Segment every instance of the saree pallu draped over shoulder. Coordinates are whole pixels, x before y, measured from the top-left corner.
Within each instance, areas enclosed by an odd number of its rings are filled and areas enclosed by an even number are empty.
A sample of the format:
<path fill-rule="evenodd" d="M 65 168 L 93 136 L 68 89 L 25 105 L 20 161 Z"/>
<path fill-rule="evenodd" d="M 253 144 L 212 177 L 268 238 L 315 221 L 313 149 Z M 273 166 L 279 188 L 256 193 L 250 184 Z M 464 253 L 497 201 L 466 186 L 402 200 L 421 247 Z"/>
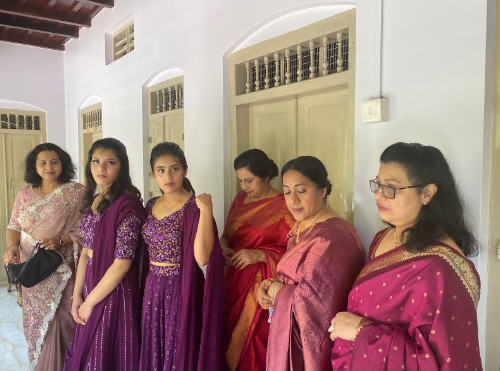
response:
<path fill-rule="evenodd" d="M 297 223 L 290 233 L 288 240 L 288 250 L 278 265 L 278 277 L 285 285 L 277 294 L 272 318 L 267 357 L 267 369 L 271 371 L 304 370 L 309 371 L 331 370 L 330 357 L 333 342 L 330 339 L 328 331 L 331 320 L 337 313 L 346 309 L 347 303 L 347 296 L 364 262 L 365 250 L 354 228 L 341 218 L 332 218 L 318 224 L 306 237 L 305 232 L 299 242 L 296 241 Z"/>
<path fill-rule="evenodd" d="M 73 290 L 75 265 L 82 245 L 82 238 L 79 231 L 79 227 L 82 216 L 79 211 L 84 186 L 78 183 L 71 182 L 59 186 L 51 193 L 45 197 L 38 196 L 31 186 L 25 186 L 19 191 L 14 204 L 12 216 L 8 228 L 21 233 L 20 249 L 21 261 L 25 262 L 37 240 L 44 238 L 51 238 L 65 234 L 71 238 L 72 243 L 58 250 L 64 258 L 62 264 L 47 278 L 32 288 L 22 288 L 23 307 L 23 327 L 28 346 L 28 356 L 31 370 L 62 370 L 64 359 L 64 353 L 70 341 L 75 324 L 70 313 L 71 307 L 71 294 Z"/>
<path fill-rule="evenodd" d="M 334 370 L 408 370 L 412 371 L 425 370 L 482 370 L 479 348 L 476 308 L 479 300 L 480 286 L 479 277 L 472 263 L 453 248 L 442 243 L 436 242 L 424 251 L 417 253 L 409 253 L 403 246 L 373 258 L 374 252 L 389 229 L 377 233 L 370 250 L 372 256 L 359 275 L 349 296 L 348 311 L 371 320 L 372 324 L 362 327 L 354 342 L 336 339 L 332 353 L 332 365 Z"/>
<path fill-rule="evenodd" d="M 265 370 L 265 364 L 269 331 L 268 312 L 263 310 L 258 303 L 257 291 L 262 280 L 276 276 L 277 265 L 286 250 L 287 242 L 287 235 L 294 221 L 286 205 L 283 194 L 262 200 L 244 204 L 245 194 L 241 191 L 233 201 L 222 237 L 228 239 L 229 245 L 235 252 L 245 249 L 253 250 L 258 249 L 262 250 L 266 257 L 266 262 L 249 265 L 242 270 L 230 267 L 226 269 L 225 276 L 226 294 L 225 317 L 225 327 L 226 356 L 230 370 Z"/>

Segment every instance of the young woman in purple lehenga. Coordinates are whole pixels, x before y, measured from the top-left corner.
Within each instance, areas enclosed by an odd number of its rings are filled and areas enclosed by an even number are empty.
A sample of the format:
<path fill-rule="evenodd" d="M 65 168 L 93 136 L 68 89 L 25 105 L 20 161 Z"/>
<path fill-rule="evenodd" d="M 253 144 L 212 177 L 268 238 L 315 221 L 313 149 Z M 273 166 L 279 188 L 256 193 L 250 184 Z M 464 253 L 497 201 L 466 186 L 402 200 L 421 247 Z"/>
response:
<path fill-rule="evenodd" d="M 84 240 L 84 247 L 80 256 L 73 295 L 72 315 L 77 323 L 70 346 L 67 350 L 64 371 L 88 370 L 105 371 L 137 371 L 139 364 L 139 329 L 138 314 L 139 302 L 138 293 L 139 289 L 140 229 L 145 217 L 145 212 L 140 199 L 140 192 L 132 184 L 129 173 L 129 163 L 124 145 L 113 137 L 95 141 L 90 150 L 86 167 L 86 188 L 82 209 L 84 215 L 80 229 Z M 94 197 L 96 185 L 101 185 L 103 192 Z"/>
<path fill-rule="evenodd" d="M 152 150 L 150 163 L 152 173 L 163 194 L 161 197 L 150 199 L 147 204 L 148 215 L 141 234 L 148 246 L 149 256 L 149 271 L 146 281 L 142 311 L 142 341 L 140 366 L 141 371 L 174 370 L 192 371 L 197 370 L 223 370 L 224 366 L 221 340 L 224 299 L 223 260 L 215 223 L 213 219 L 211 196 L 206 194 L 195 197 L 194 190 L 186 177 L 187 171 L 187 163 L 182 149 L 175 143 L 166 142 L 156 145 Z M 206 280 L 200 267 L 207 265 Z"/>

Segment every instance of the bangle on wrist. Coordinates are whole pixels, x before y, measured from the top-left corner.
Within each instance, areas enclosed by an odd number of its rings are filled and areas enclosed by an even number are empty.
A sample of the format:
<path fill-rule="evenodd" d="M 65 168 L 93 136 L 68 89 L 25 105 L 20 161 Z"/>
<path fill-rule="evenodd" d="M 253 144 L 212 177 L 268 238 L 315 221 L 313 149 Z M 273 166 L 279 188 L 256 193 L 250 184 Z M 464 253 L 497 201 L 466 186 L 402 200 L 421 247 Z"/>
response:
<path fill-rule="evenodd" d="M 9 250 L 12 246 L 16 246 L 19 247 L 19 244 L 15 243 L 14 243 L 10 245 L 9 244 L 8 248 Z"/>

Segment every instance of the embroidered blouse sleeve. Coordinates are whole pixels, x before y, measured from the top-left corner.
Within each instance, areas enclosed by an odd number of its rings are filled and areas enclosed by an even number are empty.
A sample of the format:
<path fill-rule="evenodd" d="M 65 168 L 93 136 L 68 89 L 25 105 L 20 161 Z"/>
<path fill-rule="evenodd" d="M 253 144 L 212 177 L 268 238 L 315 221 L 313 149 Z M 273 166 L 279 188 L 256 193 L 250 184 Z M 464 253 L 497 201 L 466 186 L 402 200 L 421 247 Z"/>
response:
<path fill-rule="evenodd" d="M 14 230 L 20 233 L 22 232 L 22 228 L 19 222 L 20 211 L 21 201 L 23 194 L 24 189 L 21 189 L 18 193 L 15 199 L 13 207 L 12 214 L 10 221 L 7 227 L 9 229 Z"/>
<path fill-rule="evenodd" d="M 131 211 L 130 211 L 120 223 L 118 227 L 116 239 L 116 243 L 114 253 L 114 259 L 126 259 L 133 260 L 139 239 L 140 232 L 141 228 L 141 221 L 137 215 Z"/>

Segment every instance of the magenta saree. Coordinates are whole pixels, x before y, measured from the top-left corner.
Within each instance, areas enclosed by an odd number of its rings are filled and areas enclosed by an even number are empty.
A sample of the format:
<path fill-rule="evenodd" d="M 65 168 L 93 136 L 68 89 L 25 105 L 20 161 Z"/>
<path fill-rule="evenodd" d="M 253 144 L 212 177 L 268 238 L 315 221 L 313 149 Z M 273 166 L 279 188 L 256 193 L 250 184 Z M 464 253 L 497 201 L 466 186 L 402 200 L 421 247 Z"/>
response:
<path fill-rule="evenodd" d="M 21 189 L 16 197 L 10 222 L 7 228 L 14 230 L 21 233 L 21 240 L 20 253 L 22 262 L 26 261 L 37 240 L 59 236 L 63 234 L 71 237 L 72 243 L 59 250 L 64 259 L 62 264 L 48 278 L 31 288 L 22 288 L 23 309 L 23 327 L 28 346 L 28 355 L 31 370 L 49 370 L 58 371 L 62 370 L 65 352 L 70 343 L 75 324 L 70 312 L 72 303 L 71 296 L 73 291 L 75 264 L 82 245 L 82 238 L 79 231 L 79 227 L 82 216 L 79 212 L 84 186 L 78 183 L 70 182 L 60 186 L 47 196 L 43 197 L 37 194 L 31 186 L 26 186 Z"/>
<path fill-rule="evenodd" d="M 348 312 L 370 319 L 373 323 L 362 328 L 356 338 L 355 343 L 341 339 L 335 341 L 332 354 L 332 365 L 334 370 L 408 370 L 412 371 L 425 370 L 482 370 L 478 341 L 476 309 L 479 298 L 480 284 L 478 275 L 472 263 L 453 248 L 437 242 L 424 252 L 413 254 L 409 252 L 402 246 L 374 258 L 376 249 L 389 229 L 377 233 L 370 249 L 370 259 L 359 275 L 349 296 Z"/>
<path fill-rule="evenodd" d="M 305 232 L 297 244 L 296 239 L 296 224 L 288 236 L 288 249 L 278 265 L 277 269 L 278 279 L 286 284 L 277 295 L 273 312 L 267 354 L 267 369 L 273 371 L 302 370 L 320 371 L 331 369 L 330 356 L 332 345 L 328 331 L 331 320 L 337 312 L 345 310 L 347 305 L 347 295 L 364 262 L 365 251 L 354 228 L 341 218 L 331 218 L 316 225 L 306 237 Z"/>

